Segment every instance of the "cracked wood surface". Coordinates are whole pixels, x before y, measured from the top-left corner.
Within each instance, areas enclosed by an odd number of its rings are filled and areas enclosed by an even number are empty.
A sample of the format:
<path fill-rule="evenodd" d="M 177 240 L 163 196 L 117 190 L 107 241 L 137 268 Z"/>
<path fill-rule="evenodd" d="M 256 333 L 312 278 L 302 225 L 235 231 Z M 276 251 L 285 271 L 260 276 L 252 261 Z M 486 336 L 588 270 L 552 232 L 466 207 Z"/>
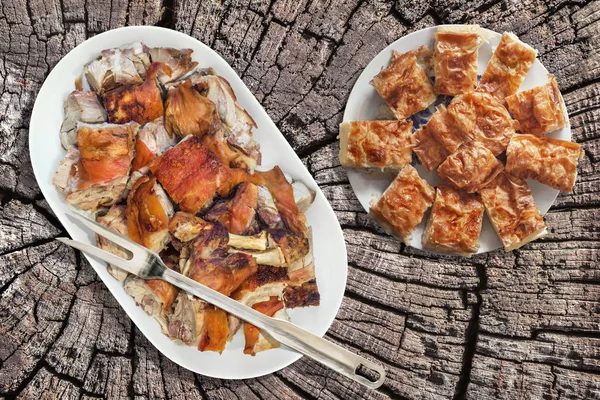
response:
<path fill-rule="evenodd" d="M 133 398 L 204 399 L 371 398 L 574 399 L 600 398 L 600 19 L 600 2 L 579 1 L 430 1 L 392 2 L 356 0 L 307 1 L 303 0 L 221 2 L 170 0 L 8 0 L 0 4 L 0 206 L 0 396 L 28 398 Z M 251 380 L 227 381 L 195 375 L 166 359 L 139 333 L 82 256 L 51 239 L 64 233 L 35 183 L 27 148 L 28 123 L 35 96 L 48 72 L 69 50 L 92 35 L 125 25 L 158 24 L 190 34 L 217 50 L 241 76 L 303 160 L 328 197 L 342 225 L 348 249 L 349 266 L 348 283 L 342 307 L 327 336 L 330 340 L 386 363 L 388 382 L 378 391 L 368 391 L 306 358 L 272 375 Z M 337 130 L 349 92 L 359 74 L 373 56 L 394 40 L 415 30 L 441 23 L 478 23 L 495 31 L 511 30 L 539 50 L 539 58 L 557 78 L 570 114 L 574 140 L 582 144 L 585 154 L 573 194 L 561 194 L 546 218 L 551 233 L 545 238 L 509 254 L 499 251 L 466 259 L 430 254 L 406 247 L 383 233 L 363 212 L 337 159 Z"/>

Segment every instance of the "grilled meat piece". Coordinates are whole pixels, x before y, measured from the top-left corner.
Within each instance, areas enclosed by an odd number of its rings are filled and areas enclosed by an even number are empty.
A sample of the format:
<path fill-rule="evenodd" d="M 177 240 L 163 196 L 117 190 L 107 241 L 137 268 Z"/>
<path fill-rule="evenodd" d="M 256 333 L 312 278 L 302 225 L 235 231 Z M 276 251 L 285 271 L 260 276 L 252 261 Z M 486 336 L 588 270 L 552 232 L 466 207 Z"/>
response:
<path fill-rule="evenodd" d="M 190 81 L 185 81 L 184 83 L 169 91 L 167 96 L 165 114 L 165 127 L 169 133 L 183 137 L 190 135 L 201 137 L 207 134 L 213 134 L 220 129 L 220 125 L 216 111 L 215 104 L 205 97 L 192 87 Z"/>
<path fill-rule="evenodd" d="M 251 257 L 244 254 L 232 254 L 224 257 L 204 259 L 199 257 L 194 252 L 188 262 L 190 266 L 186 268 L 187 276 L 194 280 L 222 293 L 229 296 L 242 282 L 257 271 L 257 265 L 255 260 Z"/>
<path fill-rule="evenodd" d="M 296 286 L 294 285 L 287 286 L 284 291 L 284 303 L 287 308 L 294 308 L 312 306 L 320 306 L 320 294 L 315 280 L 310 282 L 306 282 L 301 285 Z"/>
<path fill-rule="evenodd" d="M 308 237 L 303 233 L 297 233 L 282 229 L 271 229 L 268 231 L 269 235 L 269 240 L 273 245 L 270 247 L 278 246 L 281 250 L 285 258 L 286 265 L 290 265 L 295 262 L 301 259 L 308 254 L 310 249 Z"/>
<path fill-rule="evenodd" d="M 77 144 L 77 122 L 92 123 L 101 123 L 106 122 L 107 116 L 106 112 L 99 101 L 95 93 L 90 91 L 76 90 L 67 96 L 64 102 L 64 119 L 60 129 L 60 138 L 62 146 L 66 149 L 69 147 Z"/>
<path fill-rule="evenodd" d="M 248 323 L 244 323 L 244 331 L 245 343 L 244 354 L 249 354 L 253 356 L 259 352 L 279 347 L 279 343 L 272 338 L 268 334 L 261 332 L 258 328 Z M 255 304 L 252 308 L 268 316 L 281 319 L 290 320 L 285 310 L 283 301 L 274 295 L 267 301 Z"/>
<path fill-rule="evenodd" d="M 168 229 L 169 219 L 174 213 L 173 208 L 162 188 L 157 182 L 155 177 L 142 176 L 136 183 L 128 196 L 127 205 L 127 220 L 129 237 L 134 241 L 151 250 L 157 253 L 164 249 L 170 238 Z"/>
<path fill-rule="evenodd" d="M 167 316 L 168 322 L 168 334 L 171 339 L 176 340 L 180 340 L 187 345 L 191 345 L 198 346 L 202 332 L 204 331 L 205 320 L 205 309 L 208 305 L 203 301 L 187 293 L 182 291 L 178 295 L 174 303 L 174 308 L 173 313 Z"/>
<path fill-rule="evenodd" d="M 125 280 L 124 286 L 125 292 L 132 296 L 137 304 L 141 306 L 143 310 L 158 321 L 164 334 L 168 334 L 168 325 L 166 316 L 170 311 L 173 303 L 177 295 L 177 291 L 176 287 L 162 280 L 145 280 L 133 275 L 129 275 Z"/>
<path fill-rule="evenodd" d="M 218 189 L 223 190 L 228 187 L 228 183 L 232 178 L 232 171 L 221 163 L 217 157 L 196 137 L 190 137 L 169 150 L 149 164 L 149 168 L 158 179 L 172 199 L 179 205 L 182 211 L 194 214 L 211 203 Z"/>
<path fill-rule="evenodd" d="M 75 172 L 73 169 L 79 163 L 80 159 L 80 154 L 78 149 L 74 146 L 69 146 L 67 149 L 67 153 L 64 158 L 60 161 L 59 166 L 53 177 L 52 183 L 62 192 L 68 187 L 69 181 L 71 177 Z"/>
<path fill-rule="evenodd" d="M 258 189 L 256 185 L 248 182 L 243 182 L 237 188 L 235 194 L 230 200 L 217 203 L 204 215 L 205 219 L 215 222 L 219 222 L 225 225 L 230 233 L 240 235 L 250 235 L 258 232 L 258 224 L 256 220 L 256 210 L 258 207 Z"/>
<path fill-rule="evenodd" d="M 126 217 L 126 207 L 123 205 L 114 205 L 103 215 L 97 215 L 96 220 L 97 222 L 118 233 L 126 237 L 128 236 L 127 222 Z M 96 235 L 96 240 L 98 247 L 109 252 L 125 259 L 128 258 L 129 252 L 118 245 L 100 235 Z M 123 281 L 128 275 L 128 273 L 120 268 L 110 264 L 107 267 L 108 272 L 115 278 L 120 281 Z"/>
<path fill-rule="evenodd" d="M 79 124 L 77 138 L 79 154 L 79 161 L 71 167 L 67 184 L 64 190 L 66 203 L 77 205 L 85 210 L 93 209 L 103 206 L 109 206 L 119 202 L 122 198 L 129 176 L 130 167 L 133 154 L 134 138 L 139 125 L 132 123 L 124 125 L 115 125 L 109 124 L 93 125 Z M 65 163 L 69 164 L 74 156 L 73 152 L 67 154 Z M 59 171 L 62 175 L 62 170 L 66 169 L 66 165 L 62 165 Z M 64 183 L 57 178 L 56 180 L 59 187 Z"/>
<path fill-rule="evenodd" d="M 110 122 L 121 124 L 134 121 L 142 125 L 155 120 L 164 115 L 164 109 L 161 96 L 162 92 L 158 80 L 158 72 L 170 75 L 171 71 L 169 67 L 160 63 L 152 63 L 148 69 L 146 79 L 142 84 L 135 86 L 128 86 L 120 87 L 109 92 L 103 96 L 103 102 Z"/>
<path fill-rule="evenodd" d="M 115 49 L 109 49 L 103 50 L 100 57 L 84 66 L 84 73 L 91 89 L 99 95 L 122 85 L 133 85 L 142 83 L 146 75 L 146 71 L 150 63 L 146 47 L 142 44 L 138 42 Z"/>
<path fill-rule="evenodd" d="M 177 144 L 177 137 L 168 133 L 164 126 L 164 119 L 162 116 L 157 119 L 144 125 L 138 132 L 135 149 L 136 153 L 132 167 L 134 171 L 140 170 L 144 171 L 148 163 L 161 155 L 169 149 Z"/>
<path fill-rule="evenodd" d="M 160 82 L 163 84 L 167 82 L 175 80 L 181 77 L 196 67 L 198 63 L 192 60 L 192 56 L 193 50 L 189 49 L 161 48 L 150 48 L 149 51 L 152 62 L 158 62 L 166 64 L 173 71 L 170 77 L 163 76 L 159 78 Z"/>
<path fill-rule="evenodd" d="M 204 311 L 204 325 L 198 341 L 198 350 L 203 351 L 213 351 L 221 353 L 224 349 L 229 335 L 229 331 L 227 315 L 224 311 L 209 304 Z"/>
<path fill-rule="evenodd" d="M 181 242 L 187 242 L 199 236 L 205 229 L 212 229 L 213 225 L 201 218 L 185 212 L 177 211 L 169 223 L 169 232 Z"/>

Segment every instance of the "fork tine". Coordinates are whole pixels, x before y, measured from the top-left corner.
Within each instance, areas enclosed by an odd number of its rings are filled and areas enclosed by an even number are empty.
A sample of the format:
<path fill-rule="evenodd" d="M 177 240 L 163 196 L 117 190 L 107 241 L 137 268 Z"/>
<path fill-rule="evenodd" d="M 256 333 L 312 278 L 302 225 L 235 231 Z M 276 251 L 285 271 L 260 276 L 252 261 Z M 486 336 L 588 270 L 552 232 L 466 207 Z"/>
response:
<path fill-rule="evenodd" d="M 131 273 L 135 273 L 132 269 L 132 267 L 129 261 L 115 255 L 106 251 L 85 243 L 62 237 L 59 237 L 55 239 L 72 247 L 87 253 L 99 259 L 108 263 L 116 266 L 126 271 Z"/>
<path fill-rule="evenodd" d="M 109 229 L 95 221 L 83 215 L 79 212 L 72 209 L 72 214 L 66 214 L 71 216 L 86 225 L 90 229 L 96 233 L 108 239 L 118 245 L 132 252 L 134 256 L 138 255 L 144 258 L 146 254 L 151 251 L 127 238 Z"/>

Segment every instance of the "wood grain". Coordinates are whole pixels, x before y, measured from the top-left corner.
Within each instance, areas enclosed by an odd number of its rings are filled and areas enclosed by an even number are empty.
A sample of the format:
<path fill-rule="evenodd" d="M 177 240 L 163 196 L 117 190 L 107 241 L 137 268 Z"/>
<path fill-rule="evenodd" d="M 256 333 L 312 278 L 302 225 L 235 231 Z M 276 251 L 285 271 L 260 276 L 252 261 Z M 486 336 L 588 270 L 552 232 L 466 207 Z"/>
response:
<path fill-rule="evenodd" d="M 600 398 L 600 117 L 600 1 L 534 1 L 508 2 L 489 0 L 466 2 L 417 0 L 409 3 L 362 0 L 309 1 L 305 0 L 248 1 L 154 0 L 18 0 L 0 3 L 0 305 L 0 396 L 8 398 L 141 398 L 195 399 L 394 398 L 429 399 L 461 398 L 480 399 L 509 398 L 582 399 Z M 29 118 L 37 92 L 49 71 L 69 50 L 95 34 L 121 26 L 144 24 L 164 26 L 192 35 L 218 51 L 240 75 L 304 161 L 330 201 L 344 229 L 349 259 L 348 284 L 342 308 L 326 337 L 386 365 L 388 382 L 379 391 L 369 391 L 305 358 L 270 376 L 240 381 L 226 381 L 192 374 L 164 357 L 136 329 L 85 260 L 70 249 L 52 240 L 64 231 L 42 197 L 34 178 L 27 147 Z M 337 159 L 337 130 L 351 87 L 367 63 L 388 44 L 411 31 L 441 23 L 478 23 L 495 31 L 511 30 L 539 50 L 539 59 L 558 79 L 570 116 L 574 140 L 582 144 L 585 154 L 573 194 L 561 194 L 546 217 L 551 234 L 510 254 L 499 251 L 467 259 L 434 255 L 406 247 L 383 233 L 363 212 Z"/>

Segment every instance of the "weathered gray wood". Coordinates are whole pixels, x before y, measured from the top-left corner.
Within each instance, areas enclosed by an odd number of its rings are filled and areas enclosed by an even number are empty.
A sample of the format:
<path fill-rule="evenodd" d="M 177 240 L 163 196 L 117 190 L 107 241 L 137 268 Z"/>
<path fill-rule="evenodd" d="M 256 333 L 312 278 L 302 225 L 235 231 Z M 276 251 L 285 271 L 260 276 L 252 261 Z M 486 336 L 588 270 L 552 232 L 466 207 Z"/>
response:
<path fill-rule="evenodd" d="M 248 0 L 239 2 L 132 0 L 20 0 L 0 3 L 0 211 L 0 396 L 30 398 L 80 398 L 117 397 L 186 399 L 391 398 L 590 398 L 600 398 L 600 217 L 600 2 L 575 1 L 463 2 L 417 0 L 412 2 L 275 0 L 271 2 Z M 36 185 L 28 155 L 28 123 L 35 96 L 48 72 L 68 51 L 92 35 L 123 25 L 156 24 L 188 33 L 214 48 L 234 67 L 296 149 L 330 201 L 342 225 L 348 249 L 349 268 L 346 296 L 327 338 L 362 354 L 384 362 L 389 372 L 387 383 L 377 392 L 368 391 L 305 358 L 272 375 L 245 381 L 227 381 L 195 375 L 166 359 L 138 332 L 84 259 L 51 240 L 63 231 Z M 477 23 L 497 31 L 512 30 L 539 50 L 539 58 L 558 79 L 571 119 L 573 137 L 585 150 L 574 192 L 560 195 L 546 219 L 551 233 L 545 238 L 512 253 L 495 252 L 466 259 L 434 255 L 406 247 L 388 236 L 363 212 L 338 161 L 337 129 L 351 88 L 365 65 L 383 48 L 404 34 L 439 23 Z"/>

